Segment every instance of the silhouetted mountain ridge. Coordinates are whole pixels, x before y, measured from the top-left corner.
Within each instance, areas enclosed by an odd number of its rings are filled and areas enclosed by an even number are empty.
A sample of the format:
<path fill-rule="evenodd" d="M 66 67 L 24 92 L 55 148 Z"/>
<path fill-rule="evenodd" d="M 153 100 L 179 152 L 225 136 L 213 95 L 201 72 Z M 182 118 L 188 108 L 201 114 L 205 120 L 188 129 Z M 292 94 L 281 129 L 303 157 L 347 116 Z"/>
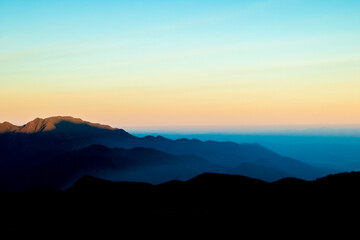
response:
<path fill-rule="evenodd" d="M 67 130 L 60 124 L 66 122 L 74 124 L 82 124 L 102 129 L 113 130 L 117 130 L 109 126 L 85 121 L 82 120 L 82 119 L 69 116 L 57 116 L 55 117 L 51 117 L 43 119 L 41 118 L 37 118 L 33 120 L 22 126 L 16 126 L 8 122 L 0 123 L 0 133 L 5 133 L 9 132 L 18 133 L 25 133 L 30 134 L 44 132 L 52 131 L 58 128 L 58 127 L 62 127 L 61 131 Z"/>
<path fill-rule="evenodd" d="M 360 186 L 360 172 L 347 172 L 327 175 L 327 176 L 310 181 L 294 178 L 285 178 L 272 182 L 267 182 L 260 180 L 239 175 L 205 172 L 194 177 L 186 181 L 172 181 L 157 185 L 153 185 L 145 183 L 138 183 L 152 186 L 155 190 L 159 187 L 166 191 L 177 187 L 193 189 L 195 188 L 210 191 L 221 191 L 225 189 L 236 192 L 244 188 L 251 189 L 256 192 L 258 188 L 265 189 L 264 187 L 275 190 L 280 188 L 287 189 L 291 187 L 293 191 L 301 190 L 313 190 L 314 188 L 324 190 L 331 194 L 333 190 L 348 189 Z M 67 191 L 73 192 L 86 190 L 87 191 L 93 191 L 92 185 L 97 185 L 97 189 L 110 189 L 114 193 L 120 189 L 115 188 L 128 183 L 134 184 L 130 182 L 115 182 L 98 178 L 91 176 L 85 175 L 78 180 L 75 184 L 70 187 Z M 105 187 L 106 185 L 113 186 L 114 188 Z M 165 189 L 161 187 L 166 186 Z M 354 194 L 358 194 L 355 191 Z"/>
<path fill-rule="evenodd" d="M 151 229 L 159 231 L 170 230 L 171 234 L 183 231 L 191 225 L 197 230 L 202 225 L 201 236 L 205 232 L 213 234 L 211 228 L 218 229 L 221 225 L 221 235 L 230 227 L 242 233 L 248 230 L 248 234 L 253 234 L 260 229 L 269 230 L 275 229 L 277 235 L 279 228 L 301 230 L 307 229 L 310 225 L 318 228 L 324 223 L 327 231 L 330 226 L 338 229 L 340 223 L 350 227 L 349 223 L 357 224 L 355 217 L 359 212 L 358 204 L 360 200 L 357 190 L 360 183 L 360 172 L 331 175 L 314 181 L 304 181 L 292 178 L 287 178 L 277 182 L 269 183 L 246 177 L 223 174 L 205 173 L 186 181 L 173 181 L 157 185 L 135 182 L 113 182 L 89 176 L 83 176 L 70 188 L 66 191 L 29 192 L 16 194 L 0 193 L 3 206 L 2 217 L 5 221 L 2 227 L 6 229 L 17 229 L 27 234 L 38 231 L 39 227 L 49 234 L 60 232 L 87 234 L 91 235 L 97 230 L 103 237 L 104 231 L 116 234 L 127 232 L 132 235 L 140 229 L 148 236 Z"/>
<path fill-rule="evenodd" d="M 147 181 L 154 183 L 165 182 L 171 180 L 185 180 L 203 172 L 212 172 L 234 174 L 239 174 L 268 181 L 274 181 L 286 177 L 294 177 L 306 179 L 314 179 L 318 177 L 325 176 L 328 172 L 293 159 L 281 156 L 274 152 L 257 144 L 207 141 L 202 141 L 195 139 L 183 139 L 171 140 L 160 136 L 156 137 L 150 136 L 141 138 L 132 135 L 123 130 L 104 125 L 92 123 L 71 117 L 52 117 L 43 119 L 38 118 L 22 126 L 15 126 L 7 122 L 0 124 L 0 186 L 8 185 L 9 180 L 22 175 L 27 177 L 19 177 L 16 185 L 21 185 L 21 180 L 25 182 L 28 188 L 32 188 L 31 183 L 39 187 L 45 184 L 41 182 L 54 184 L 55 188 L 63 188 L 61 182 L 66 186 L 84 174 L 89 173 L 112 180 Z M 161 167 L 158 163 L 155 170 L 155 162 L 159 163 L 161 158 L 167 163 Z M 126 160 L 131 154 L 134 161 Z M 179 162 L 179 164 L 167 164 L 171 162 Z M 129 155 L 122 155 L 118 152 L 126 153 Z M 119 163 L 123 163 L 120 168 Z M 54 180 L 56 175 L 58 180 Z"/>

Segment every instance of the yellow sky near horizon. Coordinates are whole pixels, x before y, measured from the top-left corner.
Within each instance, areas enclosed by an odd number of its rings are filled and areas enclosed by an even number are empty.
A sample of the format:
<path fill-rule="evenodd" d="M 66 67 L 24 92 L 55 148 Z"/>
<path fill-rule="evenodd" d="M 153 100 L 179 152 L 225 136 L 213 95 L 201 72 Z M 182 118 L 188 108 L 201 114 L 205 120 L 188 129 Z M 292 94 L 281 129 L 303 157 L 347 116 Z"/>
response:
<path fill-rule="evenodd" d="M 272 85 L 264 84 L 268 79 L 264 76 L 262 82 L 251 80 L 242 82 L 236 81 L 190 84 L 192 85 L 151 87 L 145 86 L 104 88 L 65 89 L 53 90 L 33 89 L 26 91 L 11 90 L 4 92 L 0 97 L 0 116 L 11 115 L 13 119 L 3 119 L 20 124 L 25 123 L 23 119 L 31 120 L 36 117 L 46 117 L 60 115 L 69 115 L 87 120 L 104 123 L 120 127 L 153 126 L 214 126 L 259 125 L 324 125 L 331 124 L 338 125 L 357 124 L 360 117 L 360 103 L 359 99 L 360 79 L 350 80 L 330 79 L 326 87 L 315 80 L 311 81 L 294 80 L 291 85 L 284 83 L 288 80 L 271 80 Z"/>

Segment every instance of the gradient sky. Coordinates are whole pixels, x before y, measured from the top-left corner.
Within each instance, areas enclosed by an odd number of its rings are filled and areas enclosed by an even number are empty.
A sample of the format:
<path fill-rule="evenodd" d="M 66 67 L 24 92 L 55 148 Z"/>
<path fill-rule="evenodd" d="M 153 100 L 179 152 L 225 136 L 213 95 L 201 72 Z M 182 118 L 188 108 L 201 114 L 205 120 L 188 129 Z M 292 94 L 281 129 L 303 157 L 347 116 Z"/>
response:
<path fill-rule="evenodd" d="M 98 0 L 30 0 L 0 0 L 0 121 L 10 121 L 16 124 L 22 124 L 35 118 L 59 115 L 69 115 L 118 127 L 219 126 L 227 127 L 231 126 L 352 125 L 360 124 L 360 1 L 356 0 L 198 0 Z"/>

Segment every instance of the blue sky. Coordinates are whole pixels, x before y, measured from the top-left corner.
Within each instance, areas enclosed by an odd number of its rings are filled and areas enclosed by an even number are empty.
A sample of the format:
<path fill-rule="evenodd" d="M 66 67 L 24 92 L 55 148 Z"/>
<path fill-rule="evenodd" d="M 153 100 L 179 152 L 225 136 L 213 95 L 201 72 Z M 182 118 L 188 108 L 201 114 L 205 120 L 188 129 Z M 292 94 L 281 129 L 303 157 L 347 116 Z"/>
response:
<path fill-rule="evenodd" d="M 360 2 L 347 0 L 341 1 L 276 0 L 216 1 L 115 1 L 111 0 L 95 1 L 32 1 L 0 0 L 0 113 L 3 119 L 21 123 L 34 117 L 53 115 L 71 115 L 120 126 L 205 125 L 295 125 L 357 124 L 360 101 L 356 90 L 360 85 Z M 24 102 L 31 103 L 32 109 L 25 108 Z"/>

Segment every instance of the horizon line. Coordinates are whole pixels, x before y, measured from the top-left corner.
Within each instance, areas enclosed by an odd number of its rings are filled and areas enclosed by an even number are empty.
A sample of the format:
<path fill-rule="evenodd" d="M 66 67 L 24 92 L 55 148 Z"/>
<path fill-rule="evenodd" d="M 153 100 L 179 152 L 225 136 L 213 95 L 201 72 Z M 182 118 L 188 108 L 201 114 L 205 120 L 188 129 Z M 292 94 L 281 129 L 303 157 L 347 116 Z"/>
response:
<path fill-rule="evenodd" d="M 187 133 L 235 133 L 268 133 L 279 132 L 324 131 L 343 131 L 360 130 L 360 124 L 255 124 L 223 125 L 219 124 L 205 125 L 128 125 L 126 124 L 122 125 L 118 124 L 110 123 L 110 121 L 89 120 L 82 117 L 74 117 L 70 115 L 56 115 L 58 116 L 42 117 L 40 119 L 45 119 L 53 117 L 70 117 L 93 123 L 105 124 L 115 128 L 122 129 L 136 133 L 146 133 L 144 132 L 152 133 L 156 132 L 163 133 L 179 133 L 179 131 Z M 4 121 L 0 121 L 1 124 L 7 122 L 17 126 L 21 126 L 26 124 L 30 121 L 19 124 L 19 122 L 13 123 L 10 121 L 6 120 Z"/>
<path fill-rule="evenodd" d="M 351 125 L 270 125 L 226 126 L 151 126 L 135 126 L 122 128 L 128 131 L 137 134 L 182 134 L 237 134 L 287 134 L 285 133 L 292 134 L 300 133 L 309 134 L 332 134 L 339 133 L 348 135 L 353 134 L 360 135 L 360 125 Z"/>

